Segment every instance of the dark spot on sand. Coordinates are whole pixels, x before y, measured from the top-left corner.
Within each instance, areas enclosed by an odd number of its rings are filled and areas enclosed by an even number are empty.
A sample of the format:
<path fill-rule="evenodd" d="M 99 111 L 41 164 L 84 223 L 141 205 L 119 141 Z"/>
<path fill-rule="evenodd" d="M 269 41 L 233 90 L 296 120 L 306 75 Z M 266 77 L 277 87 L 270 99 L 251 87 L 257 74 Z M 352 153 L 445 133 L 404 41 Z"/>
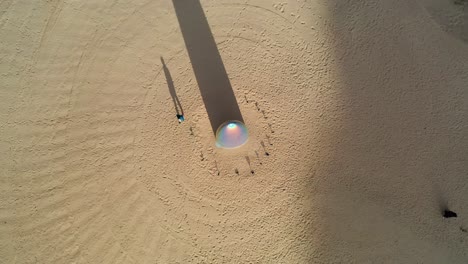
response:
<path fill-rule="evenodd" d="M 457 216 L 458 215 L 454 212 L 447 209 L 446 208 L 443 212 L 443 217 L 446 218 L 454 218 L 454 217 L 456 218 Z"/>

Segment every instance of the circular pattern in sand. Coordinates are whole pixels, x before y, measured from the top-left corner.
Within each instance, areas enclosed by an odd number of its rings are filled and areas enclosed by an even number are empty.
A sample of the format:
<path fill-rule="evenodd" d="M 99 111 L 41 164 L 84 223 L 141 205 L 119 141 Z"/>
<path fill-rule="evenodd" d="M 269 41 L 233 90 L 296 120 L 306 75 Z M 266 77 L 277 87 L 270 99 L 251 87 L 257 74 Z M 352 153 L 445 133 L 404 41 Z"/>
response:
<path fill-rule="evenodd" d="M 160 70 L 149 87 L 143 106 L 143 113 L 138 122 L 136 139 L 139 174 L 138 179 L 153 196 L 166 219 L 178 219 L 194 228 L 180 233 L 188 240 L 201 235 L 199 230 L 204 230 L 218 241 L 222 241 L 226 232 L 246 240 L 242 243 L 251 243 L 254 239 L 247 231 L 279 215 L 283 209 L 274 203 L 271 195 L 291 183 L 291 168 L 302 170 L 301 166 L 287 161 L 291 157 L 283 152 L 289 140 L 297 141 L 307 136 L 308 130 L 303 128 L 293 137 L 287 138 L 288 126 L 298 125 L 298 119 L 307 118 L 299 113 L 309 107 L 309 96 L 314 91 L 302 89 L 320 77 L 301 74 L 305 69 L 314 67 L 324 61 L 314 62 L 310 54 L 311 48 L 309 43 L 303 40 L 298 32 L 307 30 L 304 25 L 297 26 L 281 15 L 269 9 L 242 4 L 219 4 L 211 6 L 204 6 L 207 17 L 251 138 L 244 147 L 233 150 L 216 149 L 214 136 L 185 47 L 178 46 L 184 41 L 177 29 L 168 35 L 177 34 L 176 47 L 152 59 L 159 62 L 159 56 L 164 57 L 179 99 L 184 110 L 185 121 L 179 124 L 176 118 L 176 111 L 168 87 L 168 82 L 160 64 Z M 138 43 L 149 43 L 152 36 L 148 33 L 132 40 Z M 173 229 L 177 221 L 161 223 L 169 229 Z M 264 234 L 271 242 L 281 238 Z M 294 100 L 286 102 L 282 99 L 286 94 Z M 306 128 L 311 127 L 306 123 L 302 123 Z M 299 148 L 287 151 L 300 151 Z M 269 246 L 261 243 L 259 247 Z M 277 137 L 283 144 L 278 144 Z M 217 14 L 212 18 L 211 13 Z M 224 231 L 218 232 L 221 227 Z"/>
<path fill-rule="evenodd" d="M 193 222 L 199 222 L 205 225 L 212 225 L 226 214 L 231 206 L 242 206 L 245 210 L 236 213 L 236 218 L 246 225 L 251 225 L 253 220 L 265 217 L 259 204 L 244 199 L 256 192 L 255 199 L 267 199 L 268 193 L 288 180 L 271 164 L 280 163 L 287 156 L 278 156 L 275 152 L 276 129 L 280 132 L 288 127 L 275 127 L 280 120 L 288 120 L 297 103 L 307 99 L 307 94 L 311 91 L 301 92 L 296 85 L 303 83 L 305 77 L 297 73 L 294 80 L 291 72 L 308 65 L 308 46 L 294 30 L 295 26 L 285 18 L 268 9 L 248 5 L 228 4 L 204 7 L 208 15 L 212 12 L 225 18 L 210 25 L 250 134 L 248 144 L 237 150 L 224 150 L 216 148 L 214 135 L 185 49 L 162 54 L 173 79 L 176 91 L 184 110 L 186 120 L 182 124 L 177 123 L 175 109 L 168 90 L 166 77 L 162 70 L 158 73 L 145 98 L 144 113 L 139 122 L 137 138 L 140 165 L 142 172 L 139 178 L 150 191 L 154 192 L 156 197 L 166 197 L 170 202 L 168 208 L 180 203 L 187 208 L 198 208 L 206 216 L 200 219 L 198 212 L 187 216 Z M 281 102 L 281 95 L 287 93 L 297 94 L 297 102 Z M 166 210 L 176 219 L 185 217 L 178 214 L 185 210 Z M 142 39 L 133 40 L 145 44 L 150 38 L 143 34 Z M 280 102 L 286 109 L 270 108 Z M 258 210 L 258 215 L 252 218 L 251 210 Z M 284 67 L 284 62 L 289 63 L 292 67 Z M 213 209 L 204 211 L 200 206 Z M 300 50 L 299 57 L 297 52 L 291 53 L 292 50 Z M 226 223 L 237 226 L 241 223 Z M 183 40 L 180 34 L 179 44 Z"/>

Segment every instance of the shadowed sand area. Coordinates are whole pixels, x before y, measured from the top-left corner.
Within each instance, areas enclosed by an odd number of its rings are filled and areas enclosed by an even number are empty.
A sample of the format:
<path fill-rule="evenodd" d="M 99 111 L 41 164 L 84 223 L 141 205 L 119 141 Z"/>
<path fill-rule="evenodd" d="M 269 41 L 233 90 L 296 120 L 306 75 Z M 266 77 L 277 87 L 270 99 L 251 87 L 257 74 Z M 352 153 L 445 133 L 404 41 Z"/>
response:
<path fill-rule="evenodd" d="M 9 0 L 0 2 L 0 263 L 457 263 L 468 263 L 468 183 L 468 84 L 467 4 L 463 1 L 422 0 L 328 1 L 181 1 L 25 1 Z M 243 121 L 249 130 L 249 141 L 239 149 L 228 150 L 215 147 L 214 130 L 228 118 Z M 443 218 L 444 210 L 454 211 L 458 217 Z M 176 115 L 184 114 L 185 121 L 179 124 Z"/>

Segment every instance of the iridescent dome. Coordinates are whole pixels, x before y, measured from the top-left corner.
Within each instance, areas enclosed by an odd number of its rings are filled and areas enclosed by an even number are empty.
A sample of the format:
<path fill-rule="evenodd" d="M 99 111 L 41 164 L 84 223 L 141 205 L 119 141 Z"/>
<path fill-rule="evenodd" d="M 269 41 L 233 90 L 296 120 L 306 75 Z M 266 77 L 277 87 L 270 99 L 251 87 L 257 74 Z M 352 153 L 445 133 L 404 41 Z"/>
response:
<path fill-rule="evenodd" d="M 227 121 L 220 126 L 217 130 L 216 135 L 216 146 L 223 148 L 236 148 L 241 146 L 248 141 L 248 133 L 247 129 L 243 123 L 239 121 Z"/>

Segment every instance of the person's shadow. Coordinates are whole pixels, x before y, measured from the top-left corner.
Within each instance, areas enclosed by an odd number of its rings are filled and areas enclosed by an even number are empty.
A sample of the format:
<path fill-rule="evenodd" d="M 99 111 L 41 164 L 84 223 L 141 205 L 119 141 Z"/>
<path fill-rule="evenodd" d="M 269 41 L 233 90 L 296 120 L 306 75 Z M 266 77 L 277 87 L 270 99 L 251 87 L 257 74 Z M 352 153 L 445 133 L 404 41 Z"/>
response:
<path fill-rule="evenodd" d="M 160 57 L 165 75 L 166 80 L 169 90 L 171 96 L 173 101 L 176 113 L 176 117 L 179 119 L 184 116 L 184 114 L 182 106 L 178 97 L 176 93 L 174 83 L 171 76 L 170 72 L 166 65 L 164 60 L 163 57 Z"/>

